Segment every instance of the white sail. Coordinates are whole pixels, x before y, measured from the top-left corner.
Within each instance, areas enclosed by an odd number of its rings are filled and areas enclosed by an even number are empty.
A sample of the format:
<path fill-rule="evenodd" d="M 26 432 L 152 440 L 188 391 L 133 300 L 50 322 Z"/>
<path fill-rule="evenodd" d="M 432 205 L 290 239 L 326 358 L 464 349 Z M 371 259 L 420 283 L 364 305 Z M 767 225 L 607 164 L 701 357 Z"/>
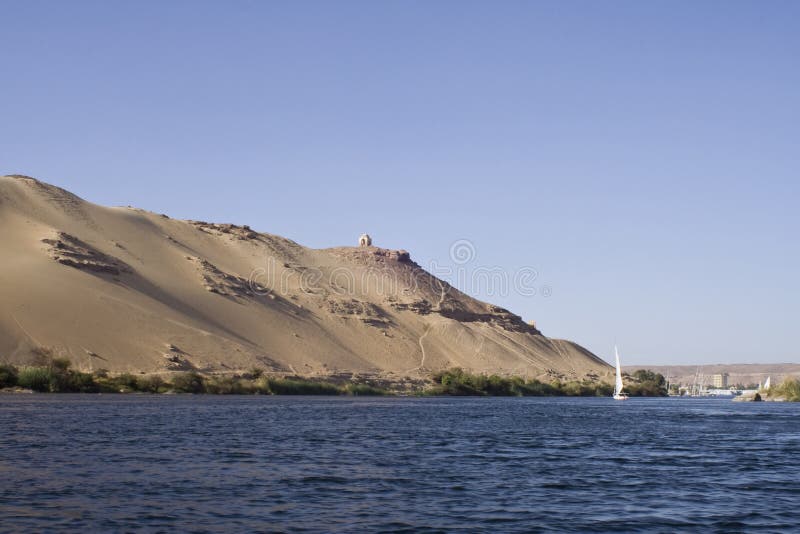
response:
<path fill-rule="evenodd" d="M 770 389 L 771 385 L 770 384 L 771 380 L 771 376 L 768 376 L 768 377 L 764 383 L 763 388 L 765 390 Z"/>
<path fill-rule="evenodd" d="M 618 351 L 617 347 L 615 346 L 616 371 L 616 381 L 614 394 L 615 396 L 622 393 L 623 385 L 622 378 L 621 369 Z"/>

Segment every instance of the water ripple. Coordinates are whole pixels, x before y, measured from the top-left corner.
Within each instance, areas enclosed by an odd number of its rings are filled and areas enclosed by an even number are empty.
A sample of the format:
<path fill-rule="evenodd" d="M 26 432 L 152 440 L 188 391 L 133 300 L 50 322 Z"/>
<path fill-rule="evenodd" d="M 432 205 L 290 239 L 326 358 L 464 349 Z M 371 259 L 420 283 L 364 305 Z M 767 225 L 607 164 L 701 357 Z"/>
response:
<path fill-rule="evenodd" d="M 3 531 L 188 531 L 329 532 L 333 531 L 460 532 L 603 532 L 619 530 L 630 532 L 789 530 L 799 524 L 800 468 L 796 460 L 800 439 L 799 404 L 742 404 L 711 400 L 634 400 L 619 404 L 607 399 L 419 399 L 34 395 L 0 397 L 0 516 Z"/>

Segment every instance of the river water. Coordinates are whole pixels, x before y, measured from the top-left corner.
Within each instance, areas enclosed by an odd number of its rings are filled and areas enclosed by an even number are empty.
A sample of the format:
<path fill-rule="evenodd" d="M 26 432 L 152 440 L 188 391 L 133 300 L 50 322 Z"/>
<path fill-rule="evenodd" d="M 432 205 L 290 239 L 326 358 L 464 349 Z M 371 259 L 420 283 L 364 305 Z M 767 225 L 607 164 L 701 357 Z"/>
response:
<path fill-rule="evenodd" d="M 544 531 L 793 531 L 800 523 L 800 405 L 693 399 L 632 399 L 626 402 L 589 398 L 377 398 L 92 395 L 0 395 L 0 531 L 192 531 L 196 532 L 469 531 L 529 532 Z"/>

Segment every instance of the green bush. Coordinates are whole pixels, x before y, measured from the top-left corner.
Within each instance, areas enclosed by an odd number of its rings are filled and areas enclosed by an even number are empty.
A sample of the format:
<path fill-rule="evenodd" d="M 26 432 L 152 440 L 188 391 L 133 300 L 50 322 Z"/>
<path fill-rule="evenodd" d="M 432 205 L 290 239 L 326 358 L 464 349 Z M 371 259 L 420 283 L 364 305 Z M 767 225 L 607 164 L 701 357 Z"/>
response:
<path fill-rule="evenodd" d="M 486 380 L 483 389 L 488 395 L 497 396 L 521 396 L 522 392 L 517 381 L 512 380 L 514 379 L 503 378 L 497 375 L 491 375 Z"/>
<path fill-rule="evenodd" d="M 97 378 L 106 378 L 110 375 L 109 374 L 108 370 L 102 368 L 94 371 L 93 375 Z"/>
<path fill-rule="evenodd" d="M 50 386 L 52 372 L 48 369 L 43 367 L 25 367 L 19 371 L 17 382 L 20 387 L 39 392 L 47 392 L 51 391 Z"/>
<path fill-rule="evenodd" d="M 150 393 L 160 393 L 165 386 L 165 381 L 159 376 L 154 375 L 150 376 L 137 377 L 136 381 L 136 388 L 138 391 Z"/>
<path fill-rule="evenodd" d="M 86 393 L 96 393 L 100 391 L 98 384 L 94 380 L 93 375 L 81 372 L 71 371 L 68 375 L 68 380 L 61 391 L 67 392 Z"/>
<path fill-rule="evenodd" d="M 205 391 L 210 394 L 244 394 L 251 393 L 250 381 L 245 382 L 244 380 L 238 377 L 221 376 L 219 377 L 213 377 L 207 380 L 205 384 Z"/>
<path fill-rule="evenodd" d="M 634 372 L 632 376 L 635 380 L 641 383 L 652 382 L 659 386 L 665 386 L 666 381 L 663 375 L 656 373 L 652 371 L 643 369 L 639 369 Z"/>
<path fill-rule="evenodd" d="M 344 391 L 347 395 L 358 396 L 379 396 L 386 395 L 387 391 L 383 389 L 365 384 L 354 384 L 352 383 L 345 386 Z"/>
<path fill-rule="evenodd" d="M 13 387 L 17 385 L 18 375 L 18 370 L 14 366 L 5 364 L 0 364 L 0 388 Z"/>
<path fill-rule="evenodd" d="M 434 375 L 433 379 L 437 386 L 432 389 L 430 393 L 437 395 L 472 396 L 481 396 L 486 394 L 484 390 L 486 383 L 486 377 L 481 375 L 473 375 L 465 372 L 459 368 L 443 371 Z"/>
<path fill-rule="evenodd" d="M 796 379 L 787 379 L 781 384 L 771 388 L 768 391 L 769 396 L 783 398 L 788 401 L 795 402 L 800 402 L 800 380 Z"/>
<path fill-rule="evenodd" d="M 51 365 L 47 367 L 26 367 L 19 371 L 16 383 L 21 387 L 40 392 L 67 393 L 94 393 L 99 391 L 99 387 L 91 374 L 69 370 L 68 360 L 66 365 L 62 362 L 57 365 Z"/>
<path fill-rule="evenodd" d="M 533 379 L 520 385 L 518 388 L 524 396 L 555 396 L 560 394 L 560 382 L 558 387 Z"/>
<path fill-rule="evenodd" d="M 595 396 L 612 396 L 614 389 L 612 385 L 604 383 L 600 383 L 596 385 Z"/>
<path fill-rule="evenodd" d="M 205 392 L 205 384 L 202 376 L 195 372 L 188 372 L 179 374 L 172 378 L 171 385 L 176 392 L 197 394 Z"/>
<path fill-rule="evenodd" d="M 666 388 L 666 380 L 663 375 L 647 370 L 641 369 L 634 372 L 625 383 L 624 391 L 630 396 L 656 397 L 669 395 Z"/>
<path fill-rule="evenodd" d="M 268 379 L 269 389 L 271 393 L 279 395 L 338 395 L 342 393 L 341 389 L 337 386 L 331 383 L 297 379 Z"/>
<path fill-rule="evenodd" d="M 122 374 L 102 379 L 101 386 L 102 390 L 108 392 L 130 392 L 139 391 L 139 379 L 135 376 L 129 373 L 122 373 Z"/>
<path fill-rule="evenodd" d="M 264 370 L 260 368 L 254 367 L 249 372 L 246 376 L 246 377 L 251 379 L 256 380 L 260 378 L 264 375 Z"/>
<path fill-rule="evenodd" d="M 602 382 L 578 381 L 563 383 L 557 381 L 547 384 L 534 379 L 527 381 L 520 377 L 512 377 L 508 378 L 495 375 L 477 375 L 466 372 L 459 368 L 443 371 L 433 375 L 434 386 L 425 393 L 434 395 L 511 396 L 610 396 L 613 390 L 611 386 Z"/>
<path fill-rule="evenodd" d="M 72 374 L 66 370 L 50 368 L 49 371 L 49 377 L 50 381 L 49 386 L 49 391 L 55 393 L 64 393 L 73 392 L 72 387 L 73 385 Z"/>
<path fill-rule="evenodd" d="M 70 369 L 71 363 L 69 359 L 61 357 L 53 357 L 50 361 L 49 366 L 51 370 L 55 373 L 60 374 L 64 374 Z"/>
<path fill-rule="evenodd" d="M 261 377 L 254 381 L 251 386 L 252 390 L 252 393 L 259 394 L 272 394 L 269 385 L 269 379 L 265 377 Z"/>

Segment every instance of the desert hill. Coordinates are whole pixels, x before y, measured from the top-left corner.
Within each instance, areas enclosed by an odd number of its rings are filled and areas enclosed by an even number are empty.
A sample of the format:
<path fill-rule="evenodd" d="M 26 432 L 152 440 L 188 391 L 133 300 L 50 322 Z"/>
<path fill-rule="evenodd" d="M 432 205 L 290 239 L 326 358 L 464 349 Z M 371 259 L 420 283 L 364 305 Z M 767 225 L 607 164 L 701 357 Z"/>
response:
<path fill-rule="evenodd" d="M 69 192 L 26 176 L 0 176 L 0 361 L 25 365 L 45 348 L 70 359 L 76 367 L 86 370 L 157 372 L 194 369 L 211 373 L 261 368 L 270 372 L 315 375 L 351 373 L 415 377 L 455 365 L 474 372 L 493 372 L 551 379 L 610 378 L 611 370 L 606 363 L 573 342 L 548 338 L 514 314 L 469 297 L 420 268 L 407 253 L 369 246 L 310 249 L 282 237 L 254 231 L 246 226 L 179 220 L 129 207 L 108 208 L 89 203 Z"/>

